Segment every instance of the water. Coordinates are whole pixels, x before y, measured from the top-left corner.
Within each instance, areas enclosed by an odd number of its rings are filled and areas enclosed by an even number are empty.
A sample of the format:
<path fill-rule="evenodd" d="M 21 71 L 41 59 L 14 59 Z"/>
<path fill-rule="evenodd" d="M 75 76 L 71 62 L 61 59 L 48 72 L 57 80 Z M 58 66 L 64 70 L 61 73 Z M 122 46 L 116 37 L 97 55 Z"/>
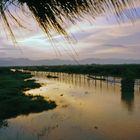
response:
<path fill-rule="evenodd" d="M 122 79 L 116 78 L 109 78 L 108 82 L 104 81 L 89 79 L 83 75 L 70 75 L 62 73 L 51 73 L 49 74 L 57 76 L 60 78 L 50 79 L 47 78 L 48 73 L 42 72 L 32 72 L 36 81 L 42 84 L 41 88 L 28 91 L 26 94 L 42 95 L 47 99 L 55 100 L 58 106 L 54 110 L 46 111 L 40 113 L 34 114 L 30 114 L 26 116 L 19 116 L 15 118 L 7 120 L 8 126 L 0 128 L 0 140 L 140 140 L 140 89 L 139 80 L 136 81 L 134 88 L 131 93 L 125 94 L 123 87 L 119 81 Z M 115 84 L 112 80 L 118 81 Z M 130 85 L 129 88 L 134 87 Z"/>

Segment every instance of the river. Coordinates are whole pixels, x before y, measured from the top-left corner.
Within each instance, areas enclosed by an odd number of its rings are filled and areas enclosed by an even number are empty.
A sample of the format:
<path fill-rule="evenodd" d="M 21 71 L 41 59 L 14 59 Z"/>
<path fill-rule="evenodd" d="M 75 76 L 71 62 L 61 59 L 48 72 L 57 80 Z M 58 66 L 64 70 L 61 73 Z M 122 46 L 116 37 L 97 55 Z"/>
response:
<path fill-rule="evenodd" d="M 23 115 L 7 120 L 9 126 L 0 128 L 0 140 L 140 140 L 140 89 L 139 80 L 137 80 L 137 84 L 135 83 L 134 89 L 128 94 L 124 93 L 123 87 L 120 82 L 103 81 L 87 78 L 87 76 L 82 75 L 59 73 L 48 73 L 59 77 L 57 78 L 47 78 L 48 72 L 32 72 L 33 77 L 36 81 L 42 85 L 41 88 L 30 90 L 26 92 L 26 94 L 41 95 L 48 99 L 54 100 L 58 106 L 54 109 L 49 111 L 45 111 L 41 113 L 32 113 L 28 115 Z M 111 78 L 117 81 L 121 80 L 118 78 Z"/>

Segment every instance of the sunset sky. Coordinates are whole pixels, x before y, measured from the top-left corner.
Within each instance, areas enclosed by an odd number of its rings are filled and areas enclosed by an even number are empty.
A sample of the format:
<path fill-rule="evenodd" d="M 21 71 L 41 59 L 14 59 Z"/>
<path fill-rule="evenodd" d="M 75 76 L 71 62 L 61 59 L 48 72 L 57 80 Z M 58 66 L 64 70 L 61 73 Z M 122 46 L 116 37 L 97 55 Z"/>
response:
<path fill-rule="evenodd" d="M 140 8 L 137 6 L 137 13 L 132 13 L 135 18 L 135 22 L 133 22 L 124 17 L 123 20 L 125 21 L 117 21 L 114 15 L 104 16 L 103 14 L 95 19 L 87 15 L 84 19 L 80 19 L 77 23 L 73 25 L 67 22 L 66 29 L 69 34 L 70 38 L 67 40 L 59 34 L 53 33 L 53 38 L 51 39 L 48 38 L 47 35 L 42 32 L 37 25 L 37 23 L 28 15 L 24 15 L 19 11 L 18 15 L 21 19 L 20 20 L 24 21 L 26 29 L 18 28 L 14 25 L 12 27 L 16 37 L 17 44 L 14 46 L 9 37 L 6 36 L 3 27 L 1 23 L 0 28 L 0 58 L 5 58 L 9 57 L 16 58 L 26 58 L 38 60 L 39 59 L 75 59 L 80 60 L 78 59 L 93 58 L 112 58 L 135 59 L 140 59 L 140 22 L 139 18 L 140 14 Z M 127 14 L 128 11 L 124 12 Z"/>

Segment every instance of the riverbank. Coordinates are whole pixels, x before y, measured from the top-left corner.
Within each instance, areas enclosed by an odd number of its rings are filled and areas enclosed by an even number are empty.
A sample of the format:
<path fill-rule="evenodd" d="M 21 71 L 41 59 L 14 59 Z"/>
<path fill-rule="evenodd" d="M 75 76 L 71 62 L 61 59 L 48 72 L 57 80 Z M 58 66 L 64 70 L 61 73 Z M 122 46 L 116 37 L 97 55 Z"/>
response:
<path fill-rule="evenodd" d="M 69 65 L 51 66 L 34 66 L 18 67 L 16 68 L 20 68 L 25 70 L 36 71 L 42 71 L 55 72 L 59 72 L 73 74 L 87 74 L 97 76 L 104 76 L 121 77 L 127 77 L 136 79 L 138 78 L 139 80 L 140 76 L 140 72 L 139 74 L 140 68 L 140 64 L 130 64 L 110 65 L 105 65 L 93 64 L 91 65 Z"/>
<path fill-rule="evenodd" d="M 55 109 L 50 111 L 44 111 L 40 113 L 32 113 L 26 116 L 21 115 L 15 118 L 9 119 L 7 121 L 8 125 L 6 128 L 2 127 L 0 129 L 0 140 L 14 140 L 18 139 L 27 140 L 63 140 L 67 138 L 67 140 L 85 140 L 89 139 L 102 140 L 121 140 L 123 139 L 130 140 L 134 139 L 135 140 L 140 137 L 140 110 L 139 112 L 140 104 L 140 94 L 139 85 L 135 86 L 134 90 L 132 89 L 134 86 L 134 81 L 130 81 L 129 83 L 125 83 L 126 79 L 122 80 L 121 84 L 112 83 L 108 83 L 104 81 L 94 80 L 86 78 L 86 75 L 71 74 L 63 73 L 40 72 L 32 71 L 31 73 L 38 82 L 42 84 L 41 88 L 30 90 L 25 93 L 36 95 L 40 94 L 46 98 L 48 97 L 53 100 L 56 101 L 59 106 Z M 58 78 L 47 78 L 48 74 L 58 76 Z M 6 125 L 6 122 L 3 122 L 3 125 Z M 129 91 L 127 87 L 130 87 Z"/>
<path fill-rule="evenodd" d="M 56 107 L 56 105 L 54 101 L 48 101 L 44 99 L 44 97 L 38 95 L 36 96 L 31 95 L 27 95 L 26 96 L 25 91 L 36 88 L 39 88 L 41 85 L 37 83 L 35 83 L 35 80 L 30 80 L 29 78 L 33 77 L 32 76 L 30 73 L 26 73 L 17 71 L 10 71 L 10 68 L 0 68 L 0 120 L 2 120 L 12 118 L 22 114 L 27 114 L 32 113 L 43 112 L 41 111 L 52 109 Z"/>

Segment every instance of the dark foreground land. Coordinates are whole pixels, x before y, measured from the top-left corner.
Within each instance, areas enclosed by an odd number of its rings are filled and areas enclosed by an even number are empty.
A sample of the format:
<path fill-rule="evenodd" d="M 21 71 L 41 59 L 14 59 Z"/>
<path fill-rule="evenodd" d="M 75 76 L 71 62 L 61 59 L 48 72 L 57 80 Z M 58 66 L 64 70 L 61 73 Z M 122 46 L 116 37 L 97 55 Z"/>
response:
<path fill-rule="evenodd" d="M 27 114 L 36 112 L 40 112 L 46 110 L 55 108 L 56 106 L 55 102 L 51 101 L 46 101 L 42 96 L 38 96 L 26 95 L 25 96 L 24 91 L 31 89 L 38 88 L 40 87 L 40 84 L 34 82 L 36 81 L 32 80 L 24 80 L 30 78 L 33 76 L 29 73 L 23 73 L 18 71 L 14 72 L 10 71 L 10 68 L 0 68 L 0 127 L 3 125 L 5 125 L 5 121 L 3 120 L 10 118 L 18 116 L 16 115 Z"/>

